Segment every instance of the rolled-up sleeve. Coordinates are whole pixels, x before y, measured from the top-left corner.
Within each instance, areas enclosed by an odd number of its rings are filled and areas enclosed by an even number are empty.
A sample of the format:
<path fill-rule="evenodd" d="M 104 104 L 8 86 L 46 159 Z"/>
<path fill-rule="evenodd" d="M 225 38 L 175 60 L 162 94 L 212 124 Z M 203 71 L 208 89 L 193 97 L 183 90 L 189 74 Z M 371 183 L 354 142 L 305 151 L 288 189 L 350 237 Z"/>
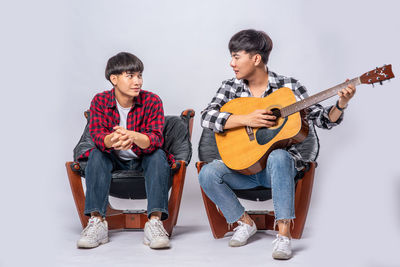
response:
<path fill-rule="evenodd" d="M 220 108 L 226 103 L 230 100 L 230 93 L 224 81 L 221 86 L 218 90 L 216 94 L 208 105 L 201 113 L 201 126 L 204 128 L 208 128 L 216 132 L 220 133 L 224 131 L 224 127 L 231 113 L 225 112 L 220 112 Z"/>
<path fill-rule="evenodd" d="M 332 122 L 329 118 L 329 114 L 333 106 L 324 107 L 318 103 L 307 108 L 307 119 L 311 120 L 317 127 L 325 129 L 330 129 L 335 126 L 339 125 L 342 122 L 344 114 L 343 112 L 336 122 Z M 308 98 L 308 94 L 306 88 L 298 82 L 295 85 L 294 92 L 296 96 L 300 99 L 303 99 Z"/>
<path fill-rule="evenodd" d="M 139 131 L 148 137 L 150 141 L 150 146 L 147 148 L 142 150 L 142 152 L 147 154 L 151 153 L 157 149 L 162 147 L 164 140 L 163 135 L 164 119 L 165 121 L 163 107 L 161 99 L 157 96 L 154 96 L 154 100 L 150 108 L 149 117 L 146 126 Z"/>
<path fill-rule="evenodd" d="M 106 126 L 106 117 L 104 111 L 104 105 L 101 98 L 97 94 L 93 99 L 91 103 L 90 110 L 89 131 L 93 141 L 98 149 L 104 152 L 109 152 L 113 149 L 106 148 L 104 143 L 104 139 L 107 135 L 111 133 Z"/>

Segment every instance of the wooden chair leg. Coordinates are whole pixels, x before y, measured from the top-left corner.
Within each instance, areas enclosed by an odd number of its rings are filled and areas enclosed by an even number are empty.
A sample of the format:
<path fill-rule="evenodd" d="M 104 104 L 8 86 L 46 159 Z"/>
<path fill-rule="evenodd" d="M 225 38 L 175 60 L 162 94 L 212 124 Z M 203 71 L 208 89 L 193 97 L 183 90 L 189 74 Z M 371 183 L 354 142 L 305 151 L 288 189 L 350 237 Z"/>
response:
<path fill-rule="evenodd" d="M 83 228 L 86 227 L 89 217 L 84 215 L 85 197 L 82 184 L 81 177 L 80 175 L 75 172 L 71 169 L 72 167 L 73 162 L 66 162 L 65 166 L 66 166 L 69 181 L 74 200 L 81 223 Z"/>
<path fill-rule="evenodd" d="M 202 188 L 200 188 L 204 204 L 208 218 L 208 219 L 214 238 L 218 239 L 224 237 L 225 234 L 230 231 L 229 226 L 224 216 L 218 210 L 216 206 L 208 197 L 204 192 Z M 235 224 L 231 227 L 233 228 L 237 225 Z"/>
<path fill-rule="evenodd" d="M 309 169 L 301 180 L 299 180 L 296 186 L 295 199 L 295 204 L 296 218 L 294 221 L 294 226 L 291 232 L 292 238 L 300 239 L 302 235 L 304 228 L 308 212 L 311 199 L 312 189 L 314 181 L 314 176 L 316 164 L 312 162 Z"/>
<path fill-rule="evenodd" d="M 171 191 L 168 203 L 168 207 L 169 215 L 168 219 L 163 222 L 165 228 L 169 235 L 171 236 L 174 226 L 176 225 L 180 207 L 183 190 L 186 170 L 186 166 L 184 161 L 180 161 L 181 166 L 180 166 L 179 170 L 175 173 L 173 178 Z"/>
<path fill-rule="evenodd" d="M 207 215 L 211 230 L 212 230 L 213 235 L 216 239 L 224 237 L 225 234 L 230 231 L 228 223 L 227 223 L 225 218 L 222 213 L 218 210 L 216 206 L 208 197 L 204 192 L 202 188 L 200 187 L 201 192 L 204 205 Z M 198 173 L 199 173 L 202 167 L 206 164 L 208 163 L 204 162 L 198 162 L 197 161 L 196 166 Z M 234 228 L 236 224 L 232 226 Z"/>

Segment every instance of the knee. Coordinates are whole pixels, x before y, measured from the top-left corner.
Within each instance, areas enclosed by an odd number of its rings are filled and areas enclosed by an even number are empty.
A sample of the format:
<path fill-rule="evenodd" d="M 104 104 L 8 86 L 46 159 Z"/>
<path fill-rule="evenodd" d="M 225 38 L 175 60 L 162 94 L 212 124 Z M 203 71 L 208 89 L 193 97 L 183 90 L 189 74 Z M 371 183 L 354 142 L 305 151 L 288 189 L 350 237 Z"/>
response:
<path fill-rule="evenodd" d="M 153 153 L 145 155 L 144 158 L 145 160 L 150 162 L 161 161 L 167 161 L 165 152 L 161 149 L 158 149 L 153 152 Z"/>
<path fill-rule="evenodd" d="M 103 162 L 108 160 L 110 158 L 108 157 L 107 157 L 106 153 L 99 150 L 95 148 L 90 153 L 88 159 L 88 163 L 91 162 Z"/>
<path fill-rule="evenodd" d="M 170 170 L 170 168 L 165 152 L 161 149 L 159 149 L 153 152 L 154 153 L 144 155 L 142 161 L 142 166 L 145 171 L 148 171 L 152 169 L 158 171 L 164 170 L 162 171 Z"/>
<path fill-rule="evenodd" d="M 277 166 L 279 167 L 288 166 L 293 163 L 291 162 L 293 161 L 288 151 L 281 149 L 275 149 L 277 150 L 273 150 L 270 154 L 267 161 L 267 167 L 269 168 Z"/>
<path fill-rule="evenodd" d="M 200 186 L 204 189 L 205 188 L 207 188 L 216 184 L 219 184 L 223 182 L 221 178 L 219 178 L 218 174 L 215 169 L 212 163 L 211 163 L 204 165 L 201 170 L 198 177 Z"/>

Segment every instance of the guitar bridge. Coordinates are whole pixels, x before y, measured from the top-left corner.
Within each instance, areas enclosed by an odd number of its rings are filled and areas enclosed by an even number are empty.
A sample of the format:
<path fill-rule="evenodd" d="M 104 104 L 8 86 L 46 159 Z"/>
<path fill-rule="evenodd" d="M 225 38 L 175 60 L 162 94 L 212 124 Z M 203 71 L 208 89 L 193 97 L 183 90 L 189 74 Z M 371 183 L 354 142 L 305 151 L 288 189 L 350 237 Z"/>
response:
<path fill-rule="evenodd" d="M 249 139 L 250 141 L 254 141 L 255 139 L 253 128 L 249 126 L 246 126 L 245 128 L 247 133 L 249 137 Z"/>

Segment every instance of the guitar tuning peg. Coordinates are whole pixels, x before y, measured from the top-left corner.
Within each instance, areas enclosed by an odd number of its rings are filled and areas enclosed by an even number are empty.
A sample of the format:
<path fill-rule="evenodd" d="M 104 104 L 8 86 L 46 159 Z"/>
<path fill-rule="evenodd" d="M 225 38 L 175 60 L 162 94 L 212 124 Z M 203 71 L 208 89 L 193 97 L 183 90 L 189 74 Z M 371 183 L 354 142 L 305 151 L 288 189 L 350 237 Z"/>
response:
<path fill-rule="evenodd" d="M 371 83 L 371 84 L 374 89 L 374 83 Z"/>
<path fill-rule="evenodd" d="M 382 81 L 379 81 L 380 85 L 384 84 L 382 82 Z"/>

